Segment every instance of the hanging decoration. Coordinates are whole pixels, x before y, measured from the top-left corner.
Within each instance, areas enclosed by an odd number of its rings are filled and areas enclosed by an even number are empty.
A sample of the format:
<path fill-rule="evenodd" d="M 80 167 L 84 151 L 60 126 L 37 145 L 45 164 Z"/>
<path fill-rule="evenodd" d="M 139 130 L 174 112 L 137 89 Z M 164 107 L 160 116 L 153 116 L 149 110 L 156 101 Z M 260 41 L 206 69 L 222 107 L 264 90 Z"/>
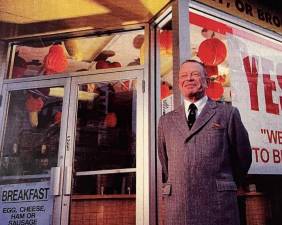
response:
<path fill-rule="evenodd" d="M 221 83 L 221 82 L 214 81 L 210 81 L 208 84 L 208 86 L 206 90 L 206 95 L 213 100 L 216 100 L 214 101 L 220 100 L 224 92 L 224 89 Z"/>
<path fill-rule="evenodd" d="M 98 62 L 97 60 L 96 67 L 95 65 L 96 69 L 101 69 L 114 68 L 121 67 L 121 64 L 118 62 L 111 62 L 108 60 L 99 60 Z"/>
<path fill-rule="evenodd" d="M 59 73 L 63 72 L 67 68 L 68 64 L 64 51 L 63 47 L 59 44 L 54 44 L 56 45 L 51 46 L 49 50 L 49 52 L 44 59 L 44 68 L 47 75 L 53 74 L 55 73 Z"/>
<path fill-rule="evenodd" d="M 172 32 L 169 30 L 164 30 L 159 34 L 160 50 L 161 54 L 171 54 L 172 56 Z"/>
<path fill-rule="evenodd" d="M 172 37 L 172 31 L 170 30 L 161 30 L 159 34 L 159 39 L 160 59 L 160 73 L 162 77 L 172 70 L 173 59 L 172 58 L 172 44 L 173 46 Z M 140 49 L 140 64 L 143 65 L 144 63 L 145 48 L 145 44 L 143 43 Z"/>
<path fill-rule="evenodd" d="M 218 75 L 218 66 L 206 66 L 205 64 L 205 67 L 208 77 L 215 76 L 213 75 Z"/>
<path fill-rule="evenodd" d="M 115 68 L 123 66 L 118 62 L 112 62 L 107 58 L 114 56 L 115 54 L 115 52 L 110 50 L 103 50 L 95 59 L 96 63 L 95 67 L 96 69 L 100 69 Z"/>
<path fill-rule="evenodd" d="M 36 98 L 31 95 L 29 95 L 25 103 L 26 110 L 29 112 L 29 120 L 32 127 L 37 127 L 38 125 L 38 112 L 43 108 L 44 104 L 43 99 L 42 101 L 41 97 Z"/>
<path fill-rule="evenodd" d="M 159 39 L 160 55 L 160 72 L 161 76 L 163 76 L 169 73 L 172 69 L 173 60 L 172 55 L 172 44 L 173 46 L 172 37 L 172 31 L 170 30 L 162 30 L 159 35 Z"/>
<path fill-rule="evenodd" d="M 116 127 L 117 123 L 117 118 L 116 113 L 112 112 L 110 112 L 106 114 L 104 122 L 105 122 L 106 127 L 111 128 L 112 128 Z"/>
<path fill-rule="evenodd" d="M 225 45 L 222 41 L 217 38 L 211 38 L 204 40 L 200 45 L 198 49 L 198 53 L 197 55 L 205 65 L 210 66 L 216 66 L 223 62 L 225 59 L 227 55 L 227 50 Z"/>
<path fill-rule="evenodd" d="M 55 113 L 54 120 L 54 124 L 59 124 L 61 122 L 62 112 L 59 111 Z"/>
<path fill-rule="evenodd" d="M 169 84 L 167 82 L 163 81 L 161 85 L 161 100 L 169 96 L 170 94 L 170 88 L 171 88 Z"/>

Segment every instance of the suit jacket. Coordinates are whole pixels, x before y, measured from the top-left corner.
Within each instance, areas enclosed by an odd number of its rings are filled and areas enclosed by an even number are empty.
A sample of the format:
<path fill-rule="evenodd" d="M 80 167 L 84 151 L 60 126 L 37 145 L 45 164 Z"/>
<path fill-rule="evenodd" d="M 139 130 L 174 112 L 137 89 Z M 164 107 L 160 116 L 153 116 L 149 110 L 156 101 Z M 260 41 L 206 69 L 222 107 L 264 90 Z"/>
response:
<path fill-rule="evenodd" d="M 190 131 L 188 127 L 183 105 L 160 118 L 158 132 L 158 151 L 163 173 L 163 183 L 162 194 L 165 206 L 165 225 L 240 225 L 236 193 L 237 185 L 247 172 L 251 163 L 251 149 L 247 132 L 241 121 L 239 111 L 230 105 L 209 100 L 199 115 Z"/>

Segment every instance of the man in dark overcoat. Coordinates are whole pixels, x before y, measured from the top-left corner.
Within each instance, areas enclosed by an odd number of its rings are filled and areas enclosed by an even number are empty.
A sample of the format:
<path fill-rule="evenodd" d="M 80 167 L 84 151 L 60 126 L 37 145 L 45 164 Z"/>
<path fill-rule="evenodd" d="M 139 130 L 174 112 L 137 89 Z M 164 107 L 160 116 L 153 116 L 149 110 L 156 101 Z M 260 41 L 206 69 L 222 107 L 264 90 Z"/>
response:
<path fill-rule="evenodd" d="M 240 225 L 236 193 L 237 187 L 247 173 L 251 163 L 251 149 L 248 134 L 241 120 L 239 112 L 236 108 L 226 103 L 221 103 L 210 100 L 205 93 L 207 86 L 207 75 L 203 64 L 194 60 L 188 60 L 181 65 L 179 73 L 179 87 L 184 99 L 184 104 L 160 118 L 158 132 L 158 153 L 162 168 L 163 177 L 162 196 L 164 200 L 165 208 L 164 216 L 166 225 Z"/>

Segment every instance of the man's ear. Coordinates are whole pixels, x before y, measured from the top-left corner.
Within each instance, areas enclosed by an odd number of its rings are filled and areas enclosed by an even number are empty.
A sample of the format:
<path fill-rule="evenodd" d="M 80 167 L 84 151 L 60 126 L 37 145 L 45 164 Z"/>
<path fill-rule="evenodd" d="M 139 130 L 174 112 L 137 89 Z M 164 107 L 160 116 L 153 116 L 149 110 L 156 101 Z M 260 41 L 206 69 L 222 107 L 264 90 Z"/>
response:
<path fill-rule="evenodd" d="M 211 81 L 212 80 L 208 77 L 206 77 L 205 81 L 206 79 L 206 84 L 208 85 Z"/>
<path fill-rule="evenodd" d="M 206 89 L 209 83 L 210 83 L 210 79 L 208 77 L 204 77 L 206 78 L 203 78 L 202 83 L 202 87 L 203 85 Z"/>

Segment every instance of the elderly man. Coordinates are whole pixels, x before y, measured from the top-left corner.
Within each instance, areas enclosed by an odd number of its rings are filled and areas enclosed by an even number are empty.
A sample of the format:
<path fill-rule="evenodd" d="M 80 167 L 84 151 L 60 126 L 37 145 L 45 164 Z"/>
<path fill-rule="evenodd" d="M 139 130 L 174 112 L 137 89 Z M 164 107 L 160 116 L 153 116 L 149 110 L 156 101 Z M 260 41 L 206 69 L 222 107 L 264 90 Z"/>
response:
<path fill-rule="evenodd" d="M 205 91 L 207 84 L 207 78 L 205 69 L 202 63 L 195 60 L 188 60 L 181 65 L 179 73 L 179 87 L 184 99 L 184 104 L 173 111 L 161 117 L 159 122 L 158 137 L 158 151 L 163 173 L 163 182 L 162 193 L 166 210 L 164 215 L 166 225 L 240 225 L 239 218 L 236 194 L 237 186 L 242 180 L 246 174 L 251 164 L 251 149 L 247 132 L 241 120 L 238 110 L 230 105 L 213 101 L 206 96 Z"/>

